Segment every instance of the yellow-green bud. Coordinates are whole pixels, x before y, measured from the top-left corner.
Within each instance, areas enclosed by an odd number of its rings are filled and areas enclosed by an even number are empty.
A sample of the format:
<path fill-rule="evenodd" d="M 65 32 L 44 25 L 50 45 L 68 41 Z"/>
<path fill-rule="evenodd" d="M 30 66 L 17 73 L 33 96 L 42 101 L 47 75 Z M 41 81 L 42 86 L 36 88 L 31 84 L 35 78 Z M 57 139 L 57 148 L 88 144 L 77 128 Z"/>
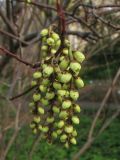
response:
<path fill-rule="evenodd" d="M 68 135 L 65 134 L 61 135 L 60 140 L 61 142 L 65 142 L 67 138 L 67 136 Z"/>
<path fill-rule="evenodd" d="M 47 37 L 42 37 L 42 42 L 45 43 L 46 43 L 47 39 Z"/>
<path fill-rule="evenodd" d="M 37 82 L 33 80 L 32 82 L 31 80 L 31 86 L 33 87 L 37 85 Z"/>
<path fill-rule="evenodd" d="M 72 118 L 72 122 L 75 124 L 79 124 L 80 122 L 79 118 L 77 116 L 73 116 Z"/>
<path fill-rule="evenodd" d="M 59 40 L 60 38 L 58 34 L 54 32 L 54 33 L 51 34 L 51 36 L 54 40 L 55 41 Z"/>
<path fill-rule="evenodd" d="M 40 34 L 41 34 L 42 37 L 47 36 L 49 32 L 48 29 L 43 29 Z"/>
<path fill-rule="evenodd" d="M 53 123 L 54 119 L 54 117 L 48 117 L 46 121 L 48 123 Z"/>
<path fill-rule="evenodd" d="M 53 87 L 57 90 L 61 89 L 61 84 L 58 82 L 53 82 Z"/>
<path fill-rule="evenodd" d="M 33 76 L 34 79 L 37 79 L 41 78 L 42 75 L 41 72 L 38 71 L 34 73 Z"/>
<path fill-rule="evenodd" d="M 68 90 L 70 86 L 68 85 L 70 84 L 63 84 L 62 89 Z"/>
<path fill-rule="evenodd" d="M 60 56 L 59 60 L 62 61 L 65 59 L 65 56 Z"/>
<path fill-rule="evenodd" d="M 53 54 L 53 55 L 58 51 L 56 49 L 52 48 L 51 50 L 51 54 Z"/>
<path fill-rule="evenodd" d="M 84 87 L 84 83 L 82 79 L 79 77 L 76 79 L 75 80 L 75 84 L 78 89 Z"/>
<path fill-rule="evenodd" d="M 40 114 L 44 114 L 45 110 L 44 112 L 44 108 L 40 107 L 38 107 L 38 111 Z"/>
<path fill-rule="evenodd" d="M 57 99 L 59 103 L 60 101 L 60 104 L 63 100 L 63 98 L 62 97 L 58 95 Z"/>
<path fill-rule="evenodd" d="M 41 120 L 39 116 L 35 116 L 33 119 L 33 120 L 35 123 L 39 123 Z"/>
<path fill-rule="evenodd" d="M 37 134 L 37 129 L 35 127 L 33 130 L 34 135 L 35 134 Z"/>
<path fill-rule="evenodd" d="M 70 108 L 72 104 L 70 100 L 65 100 L 62 104 L 62 108 L 65 109 L 66 109 Z"/>
<path fill-rule="evenodd" d="M 81 63 L 85 60 L 85 58 L 84 54 L 78 51 L 74 51 L 76 52 L 73 52 L 73 55 L 76 60 Z"/>
<path fill-rule="evenodd" d="M 60 111 L 60 110 L 57 106 L 53 106 L 53 108 L 52 109 L 54 113 L 59 113 Z"/>
<path fill-rule="evenodd" d="M 27 0 L 27 3 L 31 3 L 31 0 Z"/>
<path fill-rule="evenodd" d="M 65 97 L 69 97 L 69 91 L 66 91 Z"/>
<path fill-rule="evenodd" d="M 70 65 L 70 69 L 75 73 L 79 73 L 80 69 L 81 69 L 81 65 L 77 62 L 71 62 Z"/>
<path fill-rule="evenodd" d="M 69 145 L 67 141 L 65 144 L 65 148 L 69 148 Z"/>
<path fill-rule="evenodd" d="M 41 131 L 45 133 L 46 133 L 50 130 L 49 129 L 46 125 L 44 128 L 43 126 Z"/>
<path fill-rule="evenodd" d="M 33 123 L 31 123 L 30 126 L 30 128 L 33 128 L 31 129 L 35 128 L 35 124 Z"/>
<path fill-rule="evenodd" d="M 77 104 L 75 104 L 74 109 L 75 112 L 80 113 L 81 110 L 79 105 Z"/>
<path fill-rule="evenodd" d="M 41 96 L 39 93 L 37 94 L 33 94 L 33 100 L 36 102 L 40 100 Z"/>
<path fill-rule="evenodd" d="M 76 137 L 77 136 L 77 132 L 78 131 L 74 130 L 73 129 L 72 136 Z"/>
<path fill-rule="evenodd" d="M 31 107 L 35 106 L 35 103 L 34 102 L 30 102 L 29 105 L 29 107 Z"/>
<path fill-rule="evenodd" d="M 49 105 L 49 101 L 47 99 L 43 98 L 42 97 L 41 102 L 43 105 L 44 106 L 45 106 Z"/>
<path fill-rule="evenodd" d="M 43 128 L 41 124 L 40 126 L 39 124 L 38 129 L 42 131 L 42 127 Z"/>
<path fill-rule="evenodd" d="M 48 77 L 52 74 L 54 70 L 52 66 L 48 66 L 44 68 L 43 73 L 44 77 Z"/>
<path fill-rule="evenodd" d="M 61 111 L 59 115 L 60 118 L 62 119 L 66 119 L 68 115 L 69 114 L 65 111 Z"/>
<path fill-rule="evenodd" d="M 79 92 L 74 90 L 71 90 L 70 92 L 70 96 L 75 102 L 79 97 Z"/>
<path fill-rule="evenodd" d="M 47 87 L 43 86 L 45 85 L 40 85 L 39 88 L 41 92 L 46 92 L 47 91 Z"/>
<path fill-rule="evenodd" d="M 58 74 L 58 80 L 63 83 L 67 83 L 71 80 L 72 76 L 70 73 L 66 73 L 62 74 Z"/>
<path fill-rule="evenodd" d="M 43 51 L 47 51 L 48 50 L 48 46 L 44 45 L 41 47 L 42 52 Z"/>
<path fill-rule="evenodd" d="M 69 64 L 69 60 L 65 59 L 63 59 L 59 64 L 60 69 L 63 70 L 67 69 L 67 68 Z"/>
<path fill-rule="evenodd" d="M 55 93 L 53 92 L 47 92 L 45 98 L 49 100 L 53 99 L 55 95 Z"/>
<path fill-rule="evenodd" d="M 73 131 L 73 126 L 69 125 L 65 127 L 65 132 L 68 133 L 72 133 Z"/>
<path fill-rule="evenodd" d="M 64 121 L 62 120 L 58 122 L 58 128 L 62 128 L 64 125 Z"/>
<path fill-rule="evenodd" d="M 56 47 L 60 47 L 61 43 L 61 40 L 57 40 L 56 43 Z"/>
<path fill-rule="evenodd" d="M 57 93 L 58 95 L 63 97 L 64 96 L 66 95 L 66 90 L 58 90 Z"/>
<path fill-rule="evenodd" d="M 70 41 L 66 39 L 65 38 L 65 42 L 64 43 L 66 47 L 70 47 Z"/>
<path fill-rule="evenodd" d="M 68 48 L 64 48 L 63 50 L 63 54 L 68 55 L 69 51 Z"/>
<path fill-rule="evenodd" d="M 47 39 L 47 43 L 49 46 L 53 46 L 55 43 L 55 42 L 53 38 L 49 38 Z"/>
<path fill-rule="evenodd" d="M 46 78 L 47 79 L 43 79 L 42 82 L 42 86 L 43 84 L 46 88 L 50 83 L 50 80 Z"/>
<path fill-rule="evenodd" d="M 58 135 L 56 135 L 58 134 L 54 131 L 53 130 L 52 137 L 56 139 Z"/>
<path fill-rule="evenodd" d="M 70 139 L 70 142 L 75 145 L 77 144 L 76 139 L 74 137 Z"/>
<path fill-rule="evenodd" d="M 62 132 L 62 131 L 63 130 L 59 129 L 56 131 L 59 136 Z"/>

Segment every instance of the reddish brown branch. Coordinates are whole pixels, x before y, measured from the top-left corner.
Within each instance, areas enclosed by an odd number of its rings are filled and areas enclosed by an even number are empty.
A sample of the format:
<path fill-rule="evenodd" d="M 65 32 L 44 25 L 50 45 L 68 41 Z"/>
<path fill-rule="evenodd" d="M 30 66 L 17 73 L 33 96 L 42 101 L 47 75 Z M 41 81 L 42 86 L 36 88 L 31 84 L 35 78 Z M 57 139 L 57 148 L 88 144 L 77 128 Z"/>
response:
<path fill-rule="evenodd" d="M 7 55 L 10 56 L 20 62 L 26 65 L 32 67 L 30 68 L 35 68 L 39 67 L 40 63 L 39 62 L 34 64 L 32 64 L 21 59 L 13 53 L 6 49 L 2 47 L 0 47 L 0 50 Z"/>
<path fill-rule="evenodd" d="M 60 26 L 62 35 L 66 34 L 65 33 L 66 27 L 65 17 L 65 13 L 62 7 L 61 2 L 60 0 L 57 0 L 56 4 L 57 10 L 58 15 L 60 19 Z"/>
<path fill-rule="evenodd" d="M 11 99 L 11 101 L 21 97 L 26 94 L 28 93 L 36 87 L 37 85 L 33 87 L 32 87 L 21 93 L 9 99 L 10 101 Z"/>
<path fill-rule="evenodd" d="M 8 32 L 1 29 L 0 28 L 0 33 L 11 38 L 15 39 L 20 42 L 24 45 L 27 45 L 28 47 L 29 44 L 20 38 Z"/>

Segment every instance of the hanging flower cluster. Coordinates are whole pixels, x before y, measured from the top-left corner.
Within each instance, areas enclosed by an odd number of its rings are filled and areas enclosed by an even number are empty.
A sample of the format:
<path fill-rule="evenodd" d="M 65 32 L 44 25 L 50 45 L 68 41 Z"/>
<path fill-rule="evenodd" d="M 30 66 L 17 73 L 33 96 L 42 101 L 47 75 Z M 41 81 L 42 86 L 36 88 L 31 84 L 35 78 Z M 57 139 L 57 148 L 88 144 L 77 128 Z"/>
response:
<path fill-rule="evenodd" d="M 30 84 L 37 87 L 33 95 L 33 99 L 29 105 L 31 111 L 33 115 L 33 119 L 30 125 L 34 134 L 42 133 L 43 137 L 50 142 L 57 140 L 60 140 L 67 148 L 71 144 L 77 144 L 76 140 L 77 132 L 74 127 L 80 123 L 79 115 L 80 111 L 80 106 L 75 102 L 79 99 L 79 94 L 78 90 L 84 86 L 84 82 L 79 76 L 81 68 L 81 64 L 85 58 L 84 54 L 78 51 L 72 51 L 71 46 L 69 40 L 65 39 L 64 42 L 61 42 L 60 36 L 52 30 L 48 29 L 43 29 L 41 32 L 42 39 L 41 52 L 41 64 L 39 69 L 33 73 L 33 79 Z M 62 44 L 63 46 L 59 53 L 59 49 Z"/>

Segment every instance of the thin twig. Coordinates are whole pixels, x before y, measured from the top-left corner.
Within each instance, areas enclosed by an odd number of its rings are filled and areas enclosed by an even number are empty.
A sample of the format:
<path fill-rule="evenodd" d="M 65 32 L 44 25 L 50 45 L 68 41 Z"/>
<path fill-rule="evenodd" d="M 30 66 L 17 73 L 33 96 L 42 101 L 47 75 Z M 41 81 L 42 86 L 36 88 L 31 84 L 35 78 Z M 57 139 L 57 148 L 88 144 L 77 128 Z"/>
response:
<path fill-rule="evenodd" d="M 38 65 L 38 63 L 34 64 L 32 64 L 28 62 L 23 60 L 17 56 L 13 53 L 6 49 L 2 47 L 0 47 L 0 50 L 4 52 L 6 54 L 10 56 L 20 62 L 26 65 L 31 67 L 32 68 L 36 68 Z"/>
<path fill-rule="evenodd" d="M 10 101 L 11 99 L 11 101 L 21 97 L 28 93 L 36 87 L 37 85 L 33 87 L 32 87 L 21 93 L 9 99 Z"/>
<path fill-rule="evenodd" d="M 16 36 L 8 32 L 1 29 L 0 28 L 0 33 L 12 38 L 15 39 L 20 42 L 24 45 L 27 45 L 28 47 L 29 44 L 23 40 Z"/>

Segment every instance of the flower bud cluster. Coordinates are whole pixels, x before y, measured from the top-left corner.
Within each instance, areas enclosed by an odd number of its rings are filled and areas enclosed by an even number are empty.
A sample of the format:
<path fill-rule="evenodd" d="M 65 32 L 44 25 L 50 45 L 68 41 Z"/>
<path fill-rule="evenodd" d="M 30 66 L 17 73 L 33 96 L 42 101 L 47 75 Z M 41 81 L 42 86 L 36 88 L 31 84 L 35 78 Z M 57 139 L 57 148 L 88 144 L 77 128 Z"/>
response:
<path fill-rule="evenodd" d="M 61 45 L 61 40 L 58 34 L 48 29 L 43 29 L 41 32 L 42 39 L 41 54 L 41 64 L 39 69 L 33 73 L 33 79 L 31 85 L 37 87 L 33 95 L 33 99 L 29 106 L 31 111 L 33 115 L 33 119 L 30 125 L 34 134 L 42 133 L 43 137 L 50 142 L 57 140 L 60 140 L 67 148 L 71 144 L 77 144 L 76 140 L 77 132 L 75 126 L 80 123 L 79 114 L 81 110 L 79 105 L 76 103 L 79 97 L 79 92 L 78 90 L 84 86 L 84 82 L 79 76 L 81 68 L 81 64 L 85 58 L 84 54 L 78 51 L 72 51 L 71 49 L 70 42 L 66 39 L 64 40 L 62 48 L 58 54 L 59 49 Z"/>

